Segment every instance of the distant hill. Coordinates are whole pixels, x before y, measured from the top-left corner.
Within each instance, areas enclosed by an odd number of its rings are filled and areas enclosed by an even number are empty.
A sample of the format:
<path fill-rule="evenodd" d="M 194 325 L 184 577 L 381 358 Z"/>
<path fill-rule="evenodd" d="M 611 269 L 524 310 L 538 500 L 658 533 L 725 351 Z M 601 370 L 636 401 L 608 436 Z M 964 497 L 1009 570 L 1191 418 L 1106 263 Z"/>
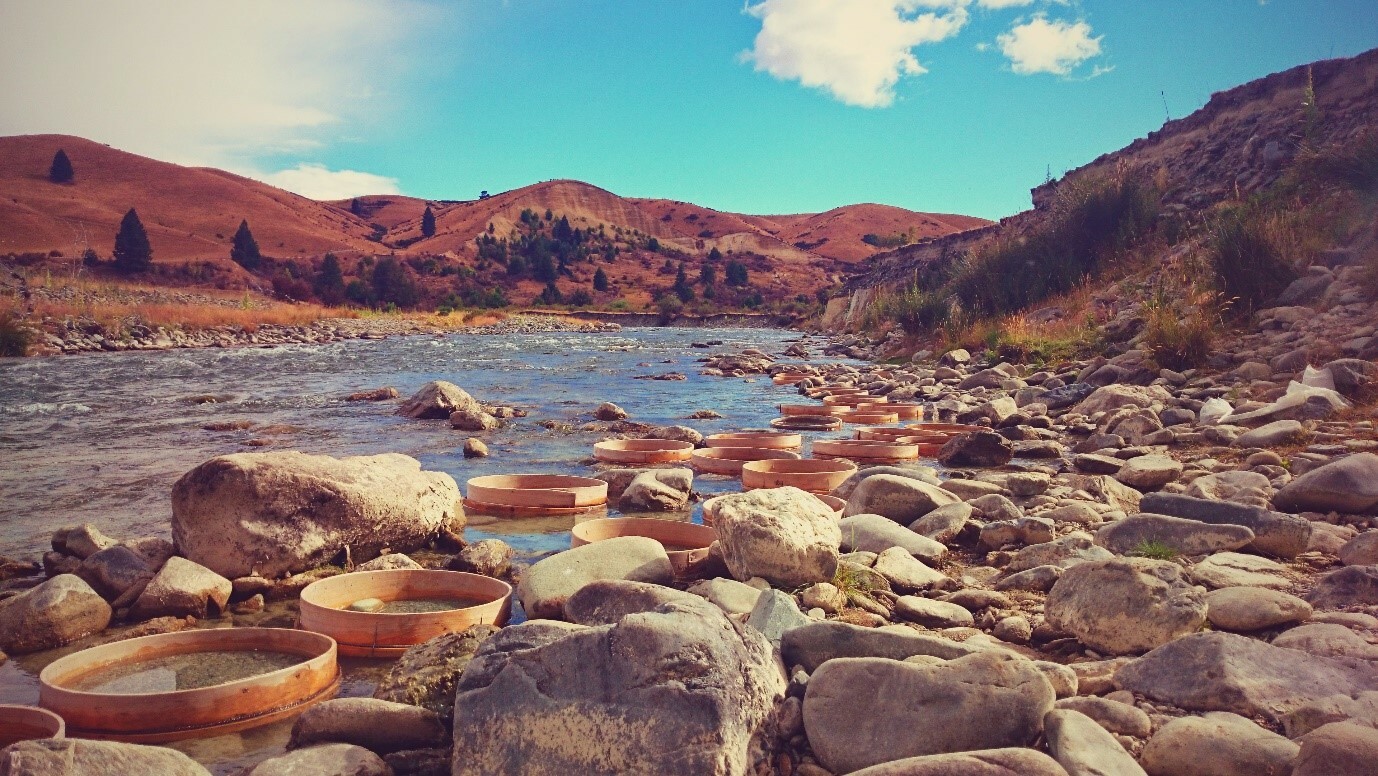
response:
<path fill-rule="evenodd" d="M 131 207 L 137 208 L 153 245 L 155 265 L 175 266 L 192 262 L 218 275 L 218 285 L 254 284 L 251 278 L 229 260 L 231 239 L 241 219 L 248 221 L 263 254 L 281 264 L 292 262 L 298 278 L 330 251 L 344 260 L 347 275 L 362 270 L 351 262 L 382 254 L 426 262 L 423 274 L 472 276 L 492 268 L 480 261 L 476 239 L 485 234 L 506 240 L 523 231 L 522 213 L 551 214 L 585 233 L 605 235 L 620 246 L 605 271 L 628 304 L 643 305 L 671 282 L 665 261 L 684 262 L 695 277 L 704 258 L 714 249 L 751 267 L 753 286 L 766 300 L 806 295 L 844 280 L 851 264 L 898 245 L 982 226 L 990 222 L 968 216 L 920 213 L 881 204 L 849 205 L 818 214 L 767 216 L 733 214 L 671 200 L 626 198 L 587 183 L 570 180 L 548 181 L 469 201 L 431 201 L 399 195 L 371 195 L 329 202 L 316 201 L 218 169 L 186 167 L 145 158 L 77 137 L 54 135 L 0 137 L 0 257 L 57 253 L 69 259 L 89 248 L 108 258 L 121 217 Z M 54 184 L 47 179 L 48 166 L 58 148 L 69 156 L 77 174 L 71 184 Z M 504 281 L 520 304 L 539 293 L 544 283 L 517 276 Z M 590 284 L 595 266 L 563 267 L 559 283 Z M 422 213 L 429 204 L 436 217 L 436 232 L 428 238 L 421 233 Z M 438 280 L 424 281 L 438 294 L 446 286 Z M 646 248 L 651 237 L 659 244 L 661 256 Z"/>

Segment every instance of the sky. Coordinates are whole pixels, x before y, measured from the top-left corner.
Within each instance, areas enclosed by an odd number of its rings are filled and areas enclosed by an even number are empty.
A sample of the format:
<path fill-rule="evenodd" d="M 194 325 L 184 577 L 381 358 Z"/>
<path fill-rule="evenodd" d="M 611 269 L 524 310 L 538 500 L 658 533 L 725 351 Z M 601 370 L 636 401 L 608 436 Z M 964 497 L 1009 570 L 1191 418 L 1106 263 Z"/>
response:
<path fill-rule="evenodd" d="M 232 3 L 141 0 L 0 0 L 0 135 L 65 132 L 176 163 L 221 167 L 323 200 L 372 193 L 400 193 L 431 199 L 468 199 L 549 179 L 576 178 L 625 196 L 674 198 L 726 211 L 768 214 L 814 212 L 863 201 L 998 219 L 1029 207 L 1029 188 L 1092 160 L 1204 105 L 1210 94 L 1308 61 L 1356 54 L 1378 46 L 1378 0 L 290 0 L 238 0 Z"/>

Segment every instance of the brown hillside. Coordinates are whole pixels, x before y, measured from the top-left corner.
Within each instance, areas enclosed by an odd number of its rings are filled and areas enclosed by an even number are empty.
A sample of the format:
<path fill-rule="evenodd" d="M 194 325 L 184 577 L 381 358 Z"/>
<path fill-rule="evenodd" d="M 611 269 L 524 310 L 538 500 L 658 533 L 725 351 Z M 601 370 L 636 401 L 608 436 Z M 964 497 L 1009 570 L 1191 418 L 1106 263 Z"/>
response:
<path fill-rule="evenodd" d="M 74 256 L 89 247 L 108 257 L 121 216 L 131 207 L 136 208 L 152 242 L 155 262 L 203 259 L 228 263 L 230 240 L 241 219 L 248 220 L 264 254 L 283 257 L 318 255 L 330 250 L 375 250 L 379 247 L 366 239 L 372 228 L 347 211 L 219 170 L 190 168 L 149 159 L 76 137 L 56 135 L 0 137 L 0 253 L 45 252 L 55 249 Z M 61 185 L 48 182 L 47 174 L 53 155 L 61 147 L 71 159 L 76 172 L 75 183 Z"/>
<path fill-rule="evenodd" d="M 340 209 L 352 212 L 353 202 L 358 201 L 361 212 L 358 217 L 370 224 L 378 224 L 389 230 L 410 221 L 418 221 L 428 204 L 427 200 L 400 195 L 368 195 L 351 199 L 330 201 L 326 203 Z"/>

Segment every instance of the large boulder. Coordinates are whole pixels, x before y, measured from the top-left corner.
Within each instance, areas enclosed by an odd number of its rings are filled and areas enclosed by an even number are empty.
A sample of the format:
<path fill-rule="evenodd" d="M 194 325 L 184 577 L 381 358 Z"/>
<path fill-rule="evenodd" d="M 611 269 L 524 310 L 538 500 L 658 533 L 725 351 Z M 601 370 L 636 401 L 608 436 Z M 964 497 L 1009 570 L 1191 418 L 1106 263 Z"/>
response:
<path fill-rule="evenodd" d="M 947 441 L 938 452 L 938 459 L 944 466 L 955 467 L 993 467 L 1005 465 L 1013 458 L 1014 450 L 1010 442 L 998 434 L 987 431 L 975 431 L 958 435 Z"/>
<path fill-rule="evenodd" d="M 460 676 L 481 644 L 499 630 L 492 625 L 475 625 L 463 631 L 443 634 L 406 650 L 379 682 L 374 692 L 374 697 L 381 700 L 407 704 L 430 710 L 448 721 L 453 713 L 456 687 Z"/>
<path fill-rule="evenodd" d="M 294 721 L 289 748 L 296 749 L 323 743 L 345 743 L 363 747 L 379 755 L 404 750 L 440 747 L 446 745 L 448 734 L 440 715 L 433 711 L 413 705 L 370 698 L 332 698 L 310 708 Z"/>
<path fill-rule="evenodd" d="M 1114 736 L 1086 714 L 1071 709 L 1056 709 L 1048 712 L 1044 719 L 1044 732 L 1049 751 L 1070 776 L 1145 776 L 1145 772 Z"/>
<path fill-rule="evenodd" d="M 1214 524 L 1242 525 L 1253 531 L 1255 536 L 1251 546 L 1260 552 L 1286 558 L 1292 558 L 1306 550 L 1312 532 L 1311 523 L 1302 518 L 1257 507 L 1222 501 L 1212 501 L 1178 494 L 1154 493 L 1143 497 L 1138 511 L 1177 517 Z"/>
<path fill-rule="evenodd" d="M 1206 622 L 1205 591 L 1183 580 L 1181 568 L 1173 563 L 1142 558 L 1123 558 L 1108 561 L 1079 564 L 1065 571 L 1050 591 L 1045 606 L 1046 617 L 1050 625 L 1073 635 L 1083 643 L 1100 652 L 1117 655 L 1143 652 L 1200 629 Z"/>
<path fill-rule="evenodd" d="M 980 647 L 947 639 L 900 625 L 870 628 L 833 620 L 806 622 L 783 633 L 781 641 L 781 654 L 788 666 L 800 665 L 810 672 L 830 660 L 847 657 L 873 657 L 901 660 L 920 655 L 947 660 L 974 654 L 983 651 Z"/>
<path fill-rule="evenodd" d="M 871 514 L 859 514 L 844 518 L 836 524 L 841 532 L 842 545 L 853 551 L 881 553 L 893 547 L 900 547 L 915 557 L 930 563 L 936 561 L 944 555 L 947 548 L 941 543 L 909 529 L 885 517 Z"/>
<path fill-rule="evenodd" d="M 852 492 L 843 513 L 845 517 L 860 514 L 878 514 L 900 523 L 907 525 L 943 506 L 960 503 L 961 499 L 947 491 L 920 480 L 887 474 L 875 474 L 865 478 Z"/>
<path fill-rule="evenodd" d="M 1098 388 L 1073 408 L 1073 412 L 1089 416 L 1099 412 L 1108 412 L 1127 407 L 1140 407 L 1145 408 L 1168 403 L 1171 398 L 1170 393 L 1160 385 L 1142 386 L 1120 385 L 1116 384 Z"/>
<path fill-rule="evenodd" d="M 549 627 L 537 621 L 510 627 L 485 643 L 463 674 L 455 701 L 453 776 L 536 776 L 577 773 L 644 773 L 719 776 L 745 776 L 773 746 L 772 714 L 785 689 L 785 678 L 764 636 L 730 620 L 711 602 L 696 600 L 671 602 L 651 611 L 628 615 L 615 624 L 528 635 Z"/>
<path fill-rule="evenodd" d="M 393 776 L 393 771 L 380 756 L 362 747 L 344 743 L 330 743 L 303 748 L 261 761 L 250 769 L 242 772 L 243 776 Z"/>
<path fill-rule="evenodd" d="M 420 547 L 446 528 L 457 529 L 464 525 L 459 488 L 450 474 L 422 470 L 417 459 L 398 454 L 339 458 L 295 452 L 237 453 L 214 458 L 189 471 L 174 484 L 172 532 L 179 554 L 229 579 L 256 574 L 270 578 L 293 574 L 325 564 L 348 548 L 354 561 L 370 560 L 386 548 L 403 552 Z"/>
<path fill-rule="evenodd" d="M 658 470 L 646 470 L 633 477 L 619 497 L 618 508 L 622 513 L 638 513 L 679 511 L 687 508 L 693 481 L 693 471 L 688 469 L 662 469 Z"/>
<path fill-rule="evenodd" d="M 82 561 L 74 572 L 108 600 L 115 601 L 132 588 L 144 585 L 152 578 L 153 572 L 143 558 L 126 546 L 115 545 L 94 553 Z"/>
<path fill-rule="evenodd" d="M 418 419 L 448 419 L 454 412 L 467 411 L 482 412 L 482 408 L 478 401 L 455 384 L 445 381 L 433 381 L 426 384 L 396 410 L 395 414 Z"/>
<path fill-rule="evenodd" d="M 1052 686 L 1032 661 L 1003 654 L 983 653 L 932 665 L 877 658 L 841 658 L 824 663 L 810 676 L 804 700 L 804 726 L 811 748 L 822 765 L 836 773 L 845 773 L 904 758 L 964 751 L 1027 745 L 1041 733 L 1044 715 L 1051 710 L 1056 696 Z"/>
<path fill-rule="evenodd" d="M 183 753 L 164 747 L 68 738 L 21 741 L 0 751 L 0 776 L 133 776 L 137 774 L 164 776 L 210 776 L 210 772 Z"/>
<path fill-rule="evenodd" d="M 1335 722 L 1321 727 L 1302 738 L 1299 753 L 1293 764 L 1292 776 L 1372 776 L 1374 764 L 1378 761 L 1378 730 L 1349 722 Z"/>
<path fill-rule="evenodd" d="M 1319 578 L 1305 598 L 1316 610 L 1339 610 L 1354 606 L 1364 606 L 1378 604 L 1378 565 L 1364 565 L 1360 566 L 1349 566 L 1330 572 Z"/>
<path fill-rule="evenodd" d="M 1365 513 L 1378 506 L 1378 455 L 1371 453 L 1358 453 L 1324 465 L 1299 476 L 1282 488 L 1274 497 L 1274 504 L 1278 509 L 1293 512 L 1313 511 L 1322 512 Z"/>
<path fill-rule="evenodd" d="M 1095 542 L 1117 554 L 1128 554 L 1148 543 L 1163 544 L 1184 555 L 1196 555 L 1244 547 L 1254 540 L 1254 532 L 1247 527 L 1235 525 L 1216 525 L 1163 515 L 1139 514 L 1108 524 L 1096 531 Z"/>
<path fill-rule="evenodd" d="M 1066 771 L 1053 759 L 1037 750 L 1020 747 L 1005 748 L 916 757 L 884 763 L 853 772 L 850 776 L 1068 776 Z"/>
<path fill-rule="evenodd" d="M 1226 587 L 1207 593 L 1208 618 L 1212 626 L 1220 630 L 1246 632 L 1307 621 L 1312 613 L 1312 607 L 1304 600 L 1280 591 L 1253 587 Z"/>
<path fill-rule="evenodd" d="M 793 487 L 760 489 L 718 498 L 714 524 L 728 570 L 739 582 L 760 576 L 778 587 L 792 588 L 819 581 L 830 581 L 836 572 L 841 534 L 835 514 L 832 510 L 811 494 Z"/>
<path fill-rule="evenodd" d="M 694 594 L 661 585 L 623 580 L 599 580 L 585 585 L 567 599 L 564 605 L 564 618 L 572 623 L 589 626 L 616 624 L 627 615 L 640 612 L 651 611 L 665 604 L 677 601 L 698 600 Z"/>
<path fill-rule="evenodd" d="M 54 577 L 31 589 L 0 602 L 0 650 L 14 654 L 28 653 L 62 646 L 103 630 L 108 626 L 113 614 L 111 607 L 91 586 L 75 575 L 63 574 Z"/>
<path fill-rule="evenodd" d="M 1212 712 L 1200 717 L 1183 717 L 1171 720 L 1154 735 L 1142 753 L 1142 762 L 1148 773 L 1193 776 L 1290 776 L 1292 762 L 1300 749 L 1297 744 L 1236 714 L 1225 712 Z"/>
<path fill-rule="evenodd" d="M 218 616 L 225 610 L 232 592 L 233 582 L 200 565 L 181 557 L 174 556 L 167 561 L 159 572 L 148 584 L 133 605 L 130 616 L 134 619 L 146 619 L 163 616 L 204 618 L 208 615 Z"/>
<path fill-rule="evenodd" d="M 1350 540 L 1340 547 L 1338 554 L 1339 559 L 1345 566 L 1378 564 L 1378 530 L 1372 530 L 1361 534 Z"/>
<path fill-rule="evenodd" d="M 638 536 L 623 536 L 592 543 L 564 551 L 535 563 L 522 575 L 517 592 L 528 617 L 557 619 L 562 616 L 566 601 L 585 585 L 600 580 L 625 580 L 665 585 L 673 581 L 673 568 L 662 544 L 654 539 Z"/>
<path fill-rule="evenodd" d="M 1378 688 L 1378 670 L 1363 660 L 1319 657 L 1234 634 L 1215 632 L 1188 635 L 1162 646 L 1118 669 L 1114 678 L 1116 686 L 1157 701 L 1195 711 L 1229 711 L 1248 717 L 1260 717 L 1278 723 L 1290 712 L 1315 701 L 1339 693 L 1351 694 Z"/>

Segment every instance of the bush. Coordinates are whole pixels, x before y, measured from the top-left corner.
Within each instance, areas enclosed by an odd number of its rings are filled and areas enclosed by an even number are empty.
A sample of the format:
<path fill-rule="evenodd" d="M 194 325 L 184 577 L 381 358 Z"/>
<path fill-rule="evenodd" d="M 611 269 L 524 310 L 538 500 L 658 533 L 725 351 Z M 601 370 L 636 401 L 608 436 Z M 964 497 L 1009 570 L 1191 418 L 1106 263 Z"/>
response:
<path fill-rule="evenodd" d="M 1150 353 L 1154 363 L 1160 367 L 1178 371 L 1202 365 L 1210 355 L 1220 317 L 1220 306 L 1212 294 L 1193 294 L 1186 305 L 1189 311 L 1184 314 L 1178 312 L 1165 291 L 1161 290 L 1144 304 L 1145 328 L 1142 344 Z"/>
<path fill-rule="evenodd" d="M 2 313 L 0 317 L 0 357 L 21 357 L 26 355 L 33 341 L 33 332 L 20 324 L 18 320 L 8 313 Z"/>
<path fill-rule="evenodd" d="M 920 334 L 932 331 L 948 321 L 950 313 L 950 306 L 947 298 L 938 293 L 926 292 L 915 286 L 911 286 L 894 297 L 886 300 L 883 306 L 885 314 L 899 323 L 907 334 Z"/>
<path fill-rule="evenodd" d="M 1209 260 L 1220 290 L 1237 314 L 1246 315 L 1272 301 L 1299 275 L 1284 255 L 1274 228 L 1274 218 L 1256 205 L 1251 204 L 1238 207 L 1221 213 L 1209 228 L 1207 249 Z"/>
<path fill-rule="evenodd" d="M 1323 180 L 1344 185 L 1363 193 L 1378 194 L 1378 130 L 1370 129 L 1348 142 L 1337 143 L 1314 151 L 1303 152 L 1298 161 L 1300 169 L 1308 171 Z"/>

